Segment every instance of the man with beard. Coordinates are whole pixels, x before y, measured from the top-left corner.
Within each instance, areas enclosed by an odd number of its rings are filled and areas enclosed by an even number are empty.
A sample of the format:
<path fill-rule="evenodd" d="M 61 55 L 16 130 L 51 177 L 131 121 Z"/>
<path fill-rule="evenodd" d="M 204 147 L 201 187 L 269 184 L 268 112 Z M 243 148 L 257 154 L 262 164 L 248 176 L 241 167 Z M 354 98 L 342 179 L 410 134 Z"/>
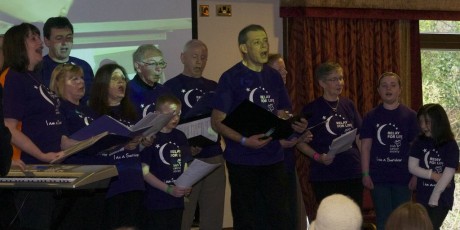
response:
<path fill-rule="evenodd" d="M 51 74 L 56 66 L 63 63 L 69 63 L 80 66 L 84 72 L 85 89 L 86 87 L 85 96 L 80 100 L 85 103 L 89 97 L 88 93 L 90 90 L 94 75 L 92 68 L 86 61 L 75 57 L 69 56 L 73 45 L 73 39 L 74 33 L 73 26 L 67 17 L 50 17 L 45 23 L 43 28 L 44 38 L 44 43 L 49 49 L 48 55 L 43 57 L 42 68 L 43 83 L 48 87 L 51 79 Z"/>
<path fill-rule="evenodd" d="M 133 64 L 136 74 L 133 79 L 129 81 L 128 85 L 130 93 L 131 102 L 136 106 L 139 118 L 144 117 L 147 113 L 155 111 L 155 103 L 157 98 L 162 95 L 171 92 L 166 87 L 159 83 L 160 79 L 164 78 L 164 71 L 167 65 L 160 50 L 152 44 L 144 44 L 139 46 L 133 54 Z"/>
<path fill-rule="evenodd" d="M 276 140 L 271 137 L 265 139 L 263 133 L 245 136 L 221 122 L 244 100 L 249 100 L 268 111 L 281 117 L 286 115 L 285 110 L 291 110 L 291 104 L 281 76 L 277 71 L 265 64 L 268 60 L 269 45 L 267 35 L 264 28 L 259 25 L 249 25 L 241 30 L 238 36 L 238 46 L 242 56 L 242 61 L 238 63 L 222 74 L 218 84 L 212 105 L 213 109 L 211 117 L 211 122 L 213 129 L 223 136 L 226 144 L 224 155 L 229 175 L 229 181 L 231 188 L 231 201 L 234 229 L 275 229 L 279 230 L 289 229 L 287 221 L 286 177 L 284 166 L 284 153 L 283 148 L 293 147 L 297 141 Z M 291 127 L 298 133 L 304 132 L 307 126 L 307 122 L 303 117 L 300 122 L 294 122 Z"/>

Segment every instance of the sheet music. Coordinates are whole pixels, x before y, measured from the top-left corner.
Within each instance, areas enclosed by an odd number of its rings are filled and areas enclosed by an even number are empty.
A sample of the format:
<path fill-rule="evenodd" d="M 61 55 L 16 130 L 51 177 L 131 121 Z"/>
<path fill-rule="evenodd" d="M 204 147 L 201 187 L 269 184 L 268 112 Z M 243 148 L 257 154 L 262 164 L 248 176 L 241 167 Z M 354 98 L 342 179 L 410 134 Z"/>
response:
<path fill-rule="evenodd" d="M 149 128 L 141 134 L 145 137 L 149 137 L 156 134 L 158 132 L 165 126 L 166 126 L 171 119 L 172 119 L 175 114 L 173 113 L 164 114 L 162 113 L 155 113 L 155 116 L 153 116 L 150 122 L 150 128 Z"/>
<path fill-rule="evenodd" d="M 187 187 L 191 187 L 197 182 L 221 165 L 220 163 L 216 164 L 212 164 L 204 162 L 196 158 L 182 174 L 179 178 L 176 179 L 175 184 L 177 186 L 186 188 Z"/>
<path fill-rule="evenodd" d="M 218 138 L 218 134 L 211 128 L 210 116 L 205 118 L 201 119 L 182 124 L 178 125 L 176 128 L 184 133 L 188 139 L 201 135 L 213 141 L 214 142 L 216 142 Z"/>
<path fill-rule="evenodd" d="M 331 144 L 329 148 L 328 154 L 335 155 L 345 151 L 351 148 L 353 143 L 354 142 L 356 137 L 357 130 L 356 128 L 334 139 Z"/>

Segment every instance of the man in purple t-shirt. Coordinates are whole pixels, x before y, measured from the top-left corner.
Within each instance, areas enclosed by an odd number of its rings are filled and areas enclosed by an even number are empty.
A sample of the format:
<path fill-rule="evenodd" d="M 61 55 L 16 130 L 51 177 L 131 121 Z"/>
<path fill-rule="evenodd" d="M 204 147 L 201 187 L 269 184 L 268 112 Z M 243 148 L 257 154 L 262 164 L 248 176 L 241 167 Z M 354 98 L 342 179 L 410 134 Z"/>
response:
<path fill-rule="evenodd" d="M 241 30 L 238 37 L 239 49 L 242 54 L 243 60 L 224 72 L 219 81 L 212 107 L 211 121 L 213 129 L 224 137 L 226 145 L 224 156 L 228 170 L 231 189 L 231 200 L 234 229 L 287 229 L 288 224 L 286 219 L 287 205 L 285 186 L 286 176 L 283 163 L 284 157 L 283 147 L 293 147 L 285 140 L 274 140 L 270 137 L 265 139 L 263 133 L 246 137 L 222 123 L 226 116 L 231 112 L 244 100 L 248 100 L 278 116 L 286 115 L 285 110 L 290 110 L 291 106 L 283 81 L 279 73 L 270 67 L 264 65 L 268 60 L 269 45 L 267 35 L 264 28 L 259 25 L 249 25 Z M 303 118 L 301 122 L 297 122 L 292 128 L 298 132 L 304 132 L 308 122 Z"/>
<path fill-rule="evenodd" d="M 50 17 L 45 23 L 43 29 L 45 45 L 49 48 L 49 53 L 43 57 L 42 68 L 42 72 L 43 82 L 45 86 L 49 87 L 51 75 L 56 66 L 63 63 L 71 63 L 80 66 L 84 72 L 84 79 L 86 91 L 84 97 L 80 100 L 85 103 L 88 99 L 92 81 L 93 81 L 94 75 L 92 68 L 86 61 L 75 57 L 69 56 L 73 45 L 73 39 L 74 33 L 73 26 L 67 17 Z"/>
<path fill-rule="evenodd" d="M 195 210 L 198 202 L 200 222 L 200 228 L 205 229 L 218 229 L 222 228 L 223 222 L 224 207 L 226 180 L 225 175 L 224 160 L 222 154 L 222 149 L 219 142 L 205 147 L 197 146 L 192 146 L 193 152 L 200 152 L 193 157 L 208 163 L 214 164 L 218 163 L 223 164 L 192 187 L 192 192 L 186 201 L 182 222 L 182 230 L 190 229 L 193 222 Z M 209 116 L 211 111 L 211 98 L 217 86 L 217 83 L 202 76 L 208 57 L 208 51 L 207 47 L 202 41 L 196 40 L 190 40 L 185 44 L 183 52 L 181 54 L 181 60 L 184 66 L 182 73 L 164 83 L 170 89 L 174 95 L 182 101 L 181 119 L 193 118 L 202 115 Z"/>

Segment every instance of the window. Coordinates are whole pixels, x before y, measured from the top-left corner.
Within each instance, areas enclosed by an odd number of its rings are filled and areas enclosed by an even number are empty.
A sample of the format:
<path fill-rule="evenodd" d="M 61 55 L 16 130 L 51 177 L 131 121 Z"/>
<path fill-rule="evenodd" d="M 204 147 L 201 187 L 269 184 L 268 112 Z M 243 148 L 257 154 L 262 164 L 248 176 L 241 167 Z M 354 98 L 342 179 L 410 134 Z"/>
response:
<path fill-rule="evenodd" d="M 439 103 L 445 108 L 450 120 L 453 131 L 460 146 L 460 22 L 454 21 L 420 21 L 421 43 L 422 88 L 423 96 L 423 103 Z M 457 220 L 460 219 L 460 206 L 459 202 L 454 202 L 454 206 L 446 218 L 441 229 L 459 229 L 460 225 Z M 454 197 L 455 201 L 460 200 L 460 175 L 457 173 L 455 177 L 456 189 Z"/>

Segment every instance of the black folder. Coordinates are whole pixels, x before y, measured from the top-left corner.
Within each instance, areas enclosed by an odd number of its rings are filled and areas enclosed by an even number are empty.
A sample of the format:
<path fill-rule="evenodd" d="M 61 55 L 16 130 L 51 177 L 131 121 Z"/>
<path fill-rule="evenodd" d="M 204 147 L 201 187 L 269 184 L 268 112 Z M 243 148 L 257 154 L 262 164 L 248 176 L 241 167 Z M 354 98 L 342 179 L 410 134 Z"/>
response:
<path fill-rule="evenodd" d="M 188 142 L 190 146 L 206 147 L 208 146 L 215 145 L 218 143 L 209 139 L 202 135 L 199 135 L 188 139 Z"/>
<path fill-rule="evenodd" d="M 292 135 L 294 131 L 291 126 L 291 122 L 287 120 L 284 120 L 278 117 L 274 114 L 259 106 L 253 103 L 246 99 L 239 104 L 232 112 L 230 112 L 222 122 L 222 123 L 243 135 L 247 137 L 257 134 L 272 133 L 268 135 L 274 139 L 285 139 Z"/>

